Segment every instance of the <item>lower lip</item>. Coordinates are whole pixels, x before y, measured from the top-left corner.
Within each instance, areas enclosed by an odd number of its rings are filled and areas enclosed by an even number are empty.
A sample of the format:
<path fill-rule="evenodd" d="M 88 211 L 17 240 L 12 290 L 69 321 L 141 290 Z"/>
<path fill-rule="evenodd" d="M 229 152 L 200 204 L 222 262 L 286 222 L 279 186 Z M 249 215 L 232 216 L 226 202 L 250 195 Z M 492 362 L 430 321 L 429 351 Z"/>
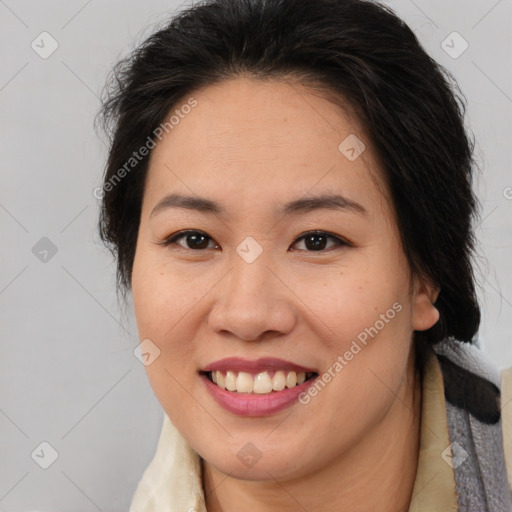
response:
<path fill-rule="evenodd" d="M 292 388 L 285 388 L 284 390 L 267 394 L 253 394 L 233 392 L 221 388 L 209 380 L 204 374 L 200 375 L 207 389 L 218 404 L 228 411 L 241 416 L 267 416 L 278 412 L 290 406 L 298 401 L 298 396 L 308 388 L 317 378 L 310 379 L 299 385 Z"/>

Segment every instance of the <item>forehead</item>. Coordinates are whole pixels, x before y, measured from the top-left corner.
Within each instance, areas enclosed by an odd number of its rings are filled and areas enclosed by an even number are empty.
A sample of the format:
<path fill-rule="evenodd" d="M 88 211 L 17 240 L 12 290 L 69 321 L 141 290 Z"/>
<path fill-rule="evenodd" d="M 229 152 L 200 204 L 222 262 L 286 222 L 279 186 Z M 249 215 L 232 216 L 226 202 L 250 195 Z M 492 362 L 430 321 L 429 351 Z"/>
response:
<path fill-rule="evenodd" d="M 149 196 L 153 202 L 166 193 L 177 189 L 195 194 L 227 198 L 232 201 L 270 202 L 275 195 L 276 201 L 310 192 L 315 193 L 330 191 L 339 192 L 355 200 L 365 197 L 367 202 L 373 203 L 383 191 L 381 173 L 368 139 L 355 116 L 323 95 L 297 83 L 272 80 L 261 81 L 248 78 L 237 78 L 195 91 L 174 106 L 167 118 L 177 111 L 182 114 L 174 117 L 174 123 L 152 151 L 148 173 L 145 197 Z M 192 97 L 196 103 L 194 108 L 180 110 Z"/>

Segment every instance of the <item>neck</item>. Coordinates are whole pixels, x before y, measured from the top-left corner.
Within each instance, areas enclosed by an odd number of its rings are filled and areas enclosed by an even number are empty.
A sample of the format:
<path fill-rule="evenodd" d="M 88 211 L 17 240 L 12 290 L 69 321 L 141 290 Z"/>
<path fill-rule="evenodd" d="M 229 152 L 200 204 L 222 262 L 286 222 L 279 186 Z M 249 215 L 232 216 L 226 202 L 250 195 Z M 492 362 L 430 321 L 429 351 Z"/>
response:
<path fill-rule="evenodd" d="M 418 463 L 421 416 L 421 378 L 415 373 L 412 353 L 411 360 L 406 378 L 385 419 L 352 449 L 321 470 L 296 480 L 282 481 L 243 481 L 232 478 L 220 472 L 203 460 L 203 485 L 208 512 L 231 512 L 246 509 L 249 504 L 252 512 L 261 512 L 309 510 L 324 512 L 335 510 L 349 510 L 353 512 L 405 512 L 409 509 Z"/>

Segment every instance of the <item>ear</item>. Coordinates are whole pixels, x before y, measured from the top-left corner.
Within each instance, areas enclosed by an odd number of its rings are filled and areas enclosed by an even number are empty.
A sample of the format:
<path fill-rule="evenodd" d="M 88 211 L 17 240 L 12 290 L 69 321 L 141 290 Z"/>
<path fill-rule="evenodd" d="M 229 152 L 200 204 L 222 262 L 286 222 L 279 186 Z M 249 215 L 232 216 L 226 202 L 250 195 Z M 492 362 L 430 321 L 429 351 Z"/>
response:
<path fill-rule="evenodd" d="M 414 280 L 413 299 L 413 329 L 421 331 L 431 328 L 439 319 L 439 312 L 434 304 L 440 292 L 440 288 L 415 276 Z"/>

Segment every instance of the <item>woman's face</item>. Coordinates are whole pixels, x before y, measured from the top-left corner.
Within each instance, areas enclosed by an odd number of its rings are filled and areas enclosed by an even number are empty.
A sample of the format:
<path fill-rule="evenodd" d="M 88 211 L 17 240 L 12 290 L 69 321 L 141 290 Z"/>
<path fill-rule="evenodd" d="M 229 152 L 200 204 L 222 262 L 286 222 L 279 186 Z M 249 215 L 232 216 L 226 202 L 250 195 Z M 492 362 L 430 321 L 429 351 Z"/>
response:
<path fill-rule="evenodd" d="M 160 354 L 146 368 L 150 383 L 162 407 L 187 441 L 213 467 L 236 478 L 268 480 L 301 477 L 335 462 L 375 434 L 397 408 L 393 406 L 410 385 L 412 331 L 430 328 L 439 318 L 429 299 L 429 288 L 411 277 L 378 163 L 359 124 L 338 107 L 301 86 L 272 81 L 260 82 L 240 77 L 192 94 L 197 104 L 181 116 L 152 152 L 144 195 L 132 280 L 133 299 L 140 339 L 159 348 Z M 325 196 L 338 196 L 321 204 L 314 201 Z M 181 236 L 165 246 L 165 241 L 186 230 Z"/>

